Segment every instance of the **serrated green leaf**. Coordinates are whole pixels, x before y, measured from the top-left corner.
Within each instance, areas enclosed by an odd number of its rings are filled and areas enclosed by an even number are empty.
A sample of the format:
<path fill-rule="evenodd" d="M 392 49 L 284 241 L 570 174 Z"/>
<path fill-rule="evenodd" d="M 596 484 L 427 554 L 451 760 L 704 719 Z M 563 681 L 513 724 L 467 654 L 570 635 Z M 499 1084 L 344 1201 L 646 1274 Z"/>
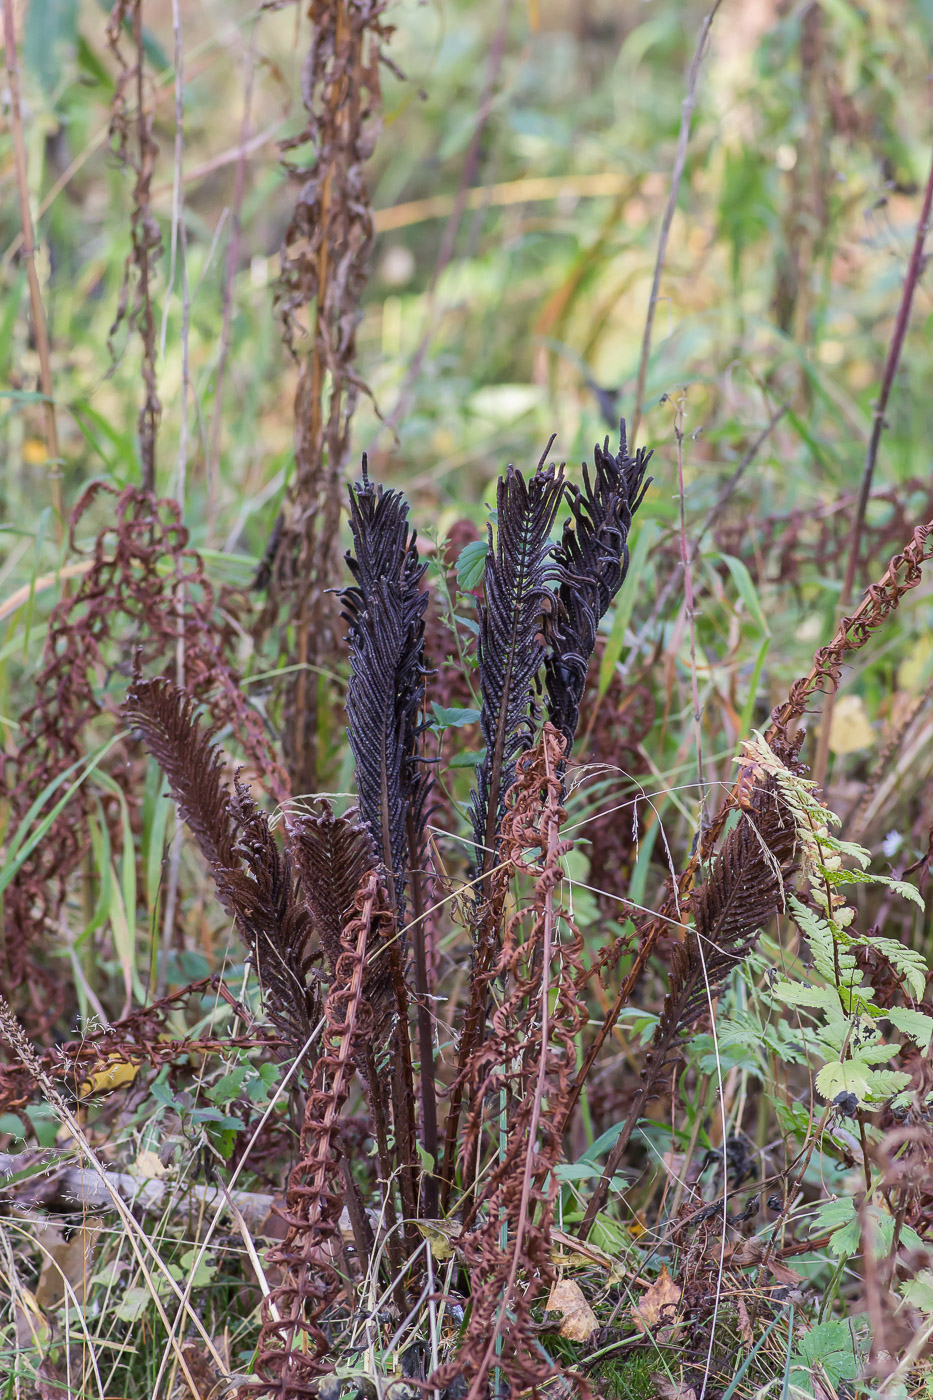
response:
<path fill-rule="evenodd" d="M 838 998 L 834 989 L 783 981 L 777 983 L 774 988 L 774 995 L 787 1004 L 832 1010 L 834 1004 L 838 1007 Z"/>
<path fill-rule="evenodd" d="M 841 1093 L 853 1093 L 860 1103 L 867 1101 L 871 1079 L 871 1070 L 863 1062 L 853 1059 L 845 1061 L 829 1061 L 817 1074 L 815 1084 L 818 1093 L 828 1102 L 832 1102 Z"/>
<path fill-rule="evenodd" d="M 814 1213 L 811 1223 L 811 1234 L 830 1233 L 829 1249 L 837 1257 L 847 1257 L 855 1254 L 859 1250 L 861 1235 L 860 1225 L 854 1201 L 846 1196 L 836 1200 L 822 1203 Z"/>
<path fill-rule="evenodd" d="M 865 940 L 865 944 L 878 950 L 890 961 L 900 975 L 904 977 L 914 998 L 919 1001 L 924 997 L 926 988 L 927 964 L 923 954 L 905 946 L 897 939 L 877 937 Z"/>
<path fill-rule="evenodd" d="M 803 1365 L 809 1372 L 818 1365 L 834 1385 L 841 1381 L 854 1379 L 858 1371 L 858 1363 L 849 1326 L 843 1319 L 831 1318 L 812 1328 L 799 1339 L 796 1352 L 792 1359 L 792 1365 Z"/>
<path fill-rule="evenodd" d="M 929 1050 L 933 1031 L 933 1018 L 922 1012 L 908 1008 L 889 1008 L 882 1014 L 900 1031 L 906 1035 L 924 1051 Z"/>
<path fill-rule="evenodd" d="M 912 1279 L 902 1284 L 900 1288 L 903 1297 L 913 1306 L 924 1313 L 933 1314 L 933 1271 L 927 1269 L 920 1272 Z"/>
<path fill-rule="evenodd" d="M 487 538 L 470 542 L 460 551 L 456 566 L 458 585 L 463 591 L 470 591 L 479 585 L 482 580 L 489 547 Z"/>

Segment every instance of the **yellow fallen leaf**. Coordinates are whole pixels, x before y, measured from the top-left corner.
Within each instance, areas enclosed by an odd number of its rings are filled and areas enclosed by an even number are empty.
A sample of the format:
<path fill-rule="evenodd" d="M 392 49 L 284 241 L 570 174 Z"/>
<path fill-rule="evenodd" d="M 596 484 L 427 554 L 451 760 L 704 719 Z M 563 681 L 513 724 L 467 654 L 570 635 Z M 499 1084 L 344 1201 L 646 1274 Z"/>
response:
<path fill-rule="evenodd" d="M 130 1167 L 131 1174 L 140 1180 L 146 1181 L 162 1179 L 169 1174 L 169 1170 L 161 1161 L 158 1155 L 150 1150 L 142 1150 Z"/>
<path fill-rule="evenodd" d="M 834 708 L 830 730 L 829 747 L 834 754 L 843 755 L 856 752 L 873 746 L 876 740 L 876 736 L 867 716 L 863 700 L 858 695 L 844 695 L 837 700 Z"/>
<path fill-rule="evenodd" d="M 622 1263 L 591 1242 L 585 1242 L 554 1227 L 551 1232 L 551 1261 L 561 1269 L 572 1268 L 590 1268 L 595 1265 L 605 1270 L 610 1283 L 619 1281 L 626 1276 L 631 1277 L 631 1273 Z"/>
<path fill-rule="evenodd" d="M 138 1072 L 138 1066 L 122 1059 L 118 1056 L 114 1056 L 102 1066 L 91 1074 L 79 1087 L 78 1094 L 80 1098 L 85 1098 L 94 1093 L 108 1092 L 133 1082 Z"/>
<path fill-rule="evenodd" d="M 577 1283 L 569 1279 L 562 1279 L 553 1285 L 546 1306 L 546 1311 L 556 1311 L 561 1313 L 562 1319 L 559 1335 L 575 1342 L 586 1342 L 599 1325 L 596 1316 Z"/>
<path fill-rule="evenodd" d="M 437 1261 L 443 1261 L 451 1257 L 454 1252 L 454 1240 L 460 1233 L 459 1227 L 450 1227 L 444 1221 L 426 1220 L 414 1222 L 422 1237 L 430 1244 L 433 1256 Z"/>
<path fill-rule="evenodd" d="M 661 1271 L 656 1281 L 645 1293 L 637 1305 L 631 1311 L 631 1315 L 637 1329 L 641 1332 L 646 1332 L 651 1328 L 661 1324 L 672 1324 L 675 1320 L 676 1307 L 681 1297 L 681 1287 L 671 1277 L 666 1266 L 662 1266 Z"/>

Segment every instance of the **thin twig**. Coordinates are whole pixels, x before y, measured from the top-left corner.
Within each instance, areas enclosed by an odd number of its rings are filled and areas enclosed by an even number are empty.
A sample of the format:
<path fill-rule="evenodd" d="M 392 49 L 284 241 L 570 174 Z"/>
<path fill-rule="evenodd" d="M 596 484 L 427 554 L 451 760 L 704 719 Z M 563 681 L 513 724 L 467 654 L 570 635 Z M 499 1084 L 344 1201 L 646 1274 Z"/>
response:
<path fill-rule="evenodd" d="M 681 558 L 683 574 L 685 602 L 689 627 L 691 688 L 700 796 L 700 826 L 702 830 L 705 807 L 705 790 L 702 748 L 702 714 L 700 705 L 696 654 L 696 614 L 693 584 L 692 556 L 688 548 L 686 521 L 683 441 L 684 434 L 685 393 L 681 393 L 676 403 L 674 428 L 677 454 Z"/>
<path fill-rule="evenodd" d="M 674 163 L 672 170 L 669 196 L 660 232 L 650 298 L 641 350 L 634 405 L 630 424 L 629 441 L 633 450 L 636 444 L 643 404 L 648 362 L 650 354 L 654 319 L 670 231 L 677 204 L 686 158 L 700 70 L 710 28 L 722 0 L 714 0 L 713 6 L 701 25 L 696 47 L 687 76 L 686 92 L 682 105 L 682 117 Z"/>
<path fill-rule="evenodd" d="M 23 258 L 26 266 L 32 319 L 40 370 L 40 383 L 44 402 L 51 497 L 56 524 L 56 540 L 60 548 L 64 538 L 64 512 L 61 484 L 61 463 L 51 368 L 51 356 L 45 312 L 36 264 L 35 235 L 29 199 L 28 173 L 21 104 L 20 77 L 13 8 L 13 0 L 3 0 L 4 57 L 9 93 L 11 130 L 13 139 L 15 172 L 21 225 Z"/>
<path fill-rule="evenodd" d="M 468 207 L 481 207 L 471 197 L 479 163 L 482 138 L 492 111 L 508 35 L 512 0 L 506 0 L 499 27 L 494 35 L 488 56 L 485 80 L 477 111 L 474 128 L 464 161 L 458 187 L 443 235 L 428 290 L 424 327 L 420 341 L 412 357 L 395 405 L 383 422 L 393 430 L 406 417 L 410 408 L 414 390 L 436 330 L 439 310 L 436 295 L 439 279 L 452 258 L 463 216 Z"/>
<path fill-rule="evenodd" d="M 899 309 L 887 356 L 880 393 L 874 410 L 871 435 L 868 444 L 855 517 L 849 539 L 846 571 L 839 603 L 838 618 L 844 617 L 850 604 L 859 558 L 865 519 L 889 398 L 899 365 L 909 323 L 914 295 L 926 264 L 924 249 L 933 206 L 933 160 L 928 176 L 910 259 L 904 281 Z M 835 692 L 830 692 L 825 703 L 813 771 L 814 780 L 820 787 L 825 783 Z"/>
<path fill-rule="evenodd" d="M 243 106 L 232 209 L 230 237 L 227 250 L 220 345 L 215 378 L 214 407 L 207 463 L 208 517 L 208 542 L 212 540 L 212 531 L 216 513 L 217 484 L 223 417 L 223 401 L 226 368 L 230 348 L 234 285 L 239 257 L 241 227 L 254 83 L 258 18 L 252 30 L 247 51 Z"/>

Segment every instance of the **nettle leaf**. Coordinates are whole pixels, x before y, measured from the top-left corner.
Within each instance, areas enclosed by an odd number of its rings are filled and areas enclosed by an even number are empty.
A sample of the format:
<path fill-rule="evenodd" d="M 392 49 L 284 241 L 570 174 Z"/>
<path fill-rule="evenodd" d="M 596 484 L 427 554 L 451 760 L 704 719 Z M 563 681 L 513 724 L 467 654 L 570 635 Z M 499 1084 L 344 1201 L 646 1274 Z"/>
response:
<path fill-rule="evenodd" d="M 855 1254 L 859 1250 L 861 1235 L 861 1227 L 854 1201 L 846 1196 L 821 1204 L 813 1214 L 810 1234 L 822 1234 L 828 1231 L 830 1235 L 829 1249 L 837 1257 L 847 1257 Z"/>
<path fill-rule="evenodd" d="M 860 1105 L 869 1105 L 883 1102 L 904 1088 L 910 1081 L 910 1075 L 900 1071 L 872 1069 L 869 1057 L 859 1055 L 845 1061 L 831 1061 L 822 1068 L 816 1077 L 815 1083 L 818 1093 L 828 1102 L 832 1102 L 840 1093 L 850 1093 L 856 1096 Z M 890 1047 L 883 1047 L 887 1052 L 885 1058 L 890 1058 Z M 876 1047 L 871 1047 L 872 1058 Z"/>
<path fill-rule="evenodd" d="M 458 585 L 465 591 L 470 591 L 478 586 L 482 580 L 484 571 L 486 558 L 489 551 L 489 542 L 485 539 L 469 542 L 461 551 L 458 557 L 456 567 Z"/>
<path fill-rule="evenodd" d="M 854 1379 L 858 1371 L 858 1362 L 849 1325 L 842 1319 L 832 1318 L 817 1325 L 800 1338 L 796 1353 L 791 1359 L 791 1364 L 806 1367 L 808 1372 L 815 1366 L 819 1365 L 832 1383 Z"/>
<path fill-rule="evenodd" d="M 894 1027 L 913 1041 L 925 1052 L 929 1050 L 933 1031 L 933 1018 L 919 1011 L 907 1008 L 890 1008 L 883 1013 L 885 1017 Z"/>
<path fill-rule="evenodd" d="M 904 1298 L 914 1307 L 927 1314 L 933 1314 L 933 1271 L 928 1269 L 922 1271 L 914 1278 L 902 1284 L 900 1290 Z"/>
<path fill-rule="evenodd" d="M 827 1102 L 832 1102 L 840 1093 L 850 1093 L 856 1096 L 860 1104 L 867 1101 L 872 1072 L 868 1065 L 863 1062 L 853 1059 L 846 1061 L 829 1061 L 817 1074 L 815 1084 L 817 1091 Z"/>

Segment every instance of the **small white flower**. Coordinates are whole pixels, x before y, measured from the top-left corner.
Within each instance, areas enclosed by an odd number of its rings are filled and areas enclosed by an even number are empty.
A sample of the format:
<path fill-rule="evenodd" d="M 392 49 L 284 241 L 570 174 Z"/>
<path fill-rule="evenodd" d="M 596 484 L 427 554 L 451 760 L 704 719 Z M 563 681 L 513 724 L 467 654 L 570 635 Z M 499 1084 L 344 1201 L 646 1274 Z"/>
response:
<path fill-rule="evenodd" d="M 892 830 L 886 835 L 882 844 L 882 848 L 884 855 L 888 858 L 893 857 L 899 850 L 903 842 L 902 834 L 896 830 Z"/>

